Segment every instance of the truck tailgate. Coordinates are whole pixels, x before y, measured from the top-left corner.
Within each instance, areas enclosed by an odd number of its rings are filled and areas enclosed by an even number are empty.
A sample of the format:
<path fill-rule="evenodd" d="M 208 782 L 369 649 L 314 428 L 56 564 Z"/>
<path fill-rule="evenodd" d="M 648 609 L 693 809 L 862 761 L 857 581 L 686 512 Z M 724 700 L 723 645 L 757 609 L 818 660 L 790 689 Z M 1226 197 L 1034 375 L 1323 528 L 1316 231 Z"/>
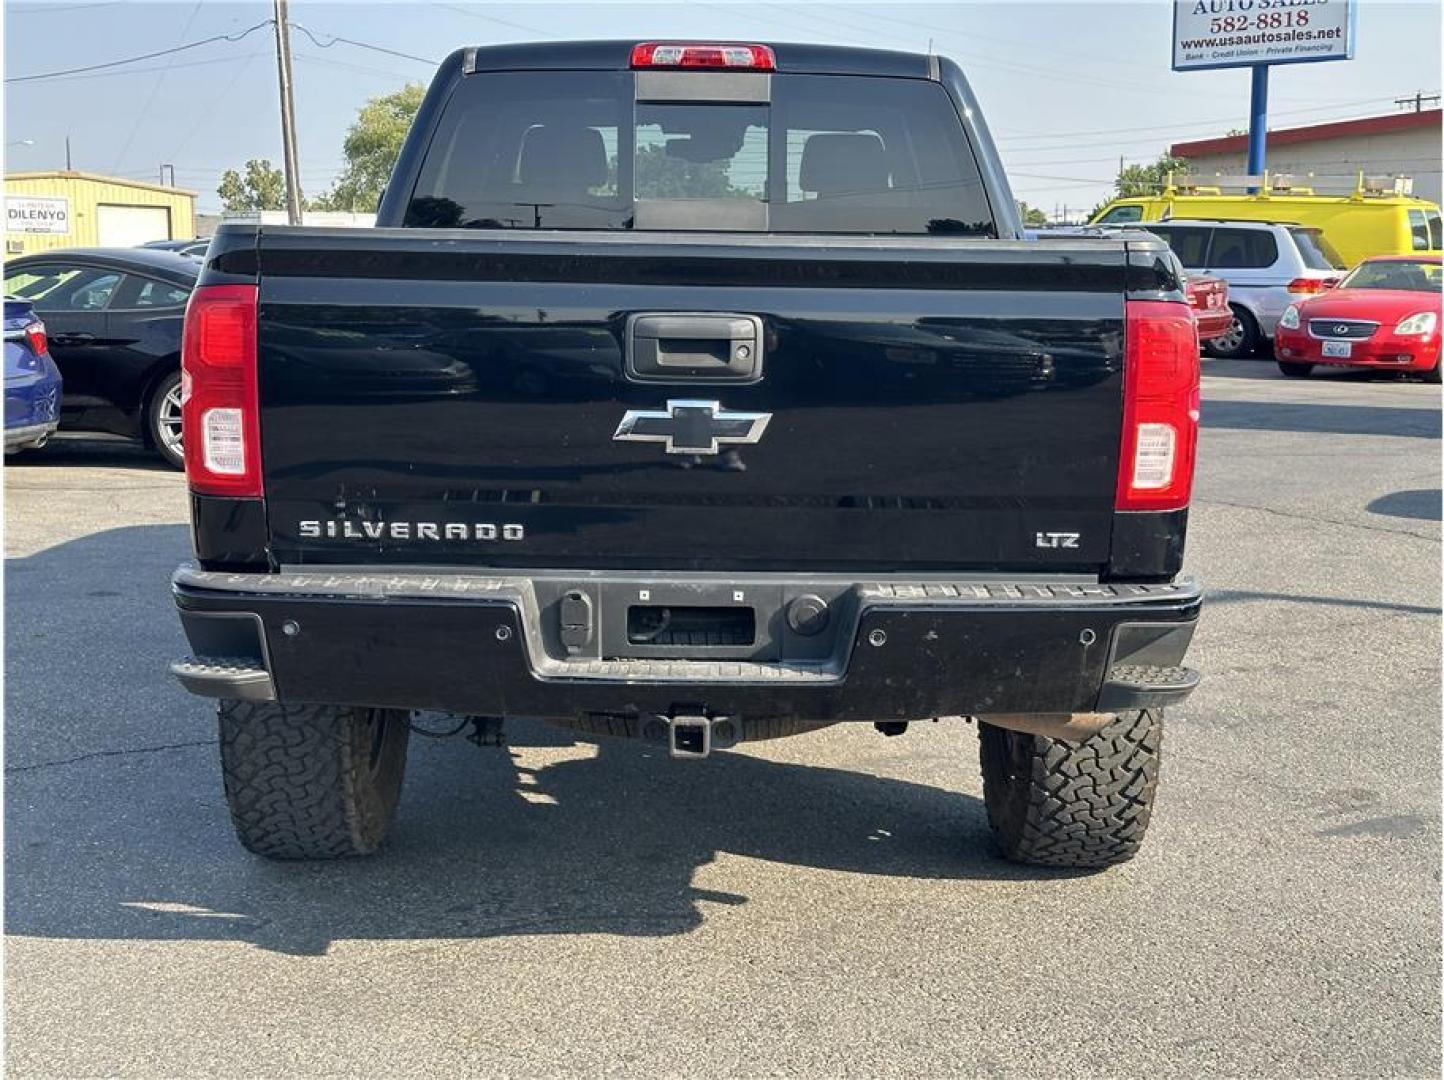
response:
<path fill-rule="evenodd" d="M 1123 243 L 1085 240 L 1039 244 L 920 237 L 832 238 L 452 231 L 268 229 L 259 231 L 261 436 L 272 557 L 281 564 L 367 564 L 701 570 L 1095 569 L 1108 561 L 1120 440 L 1124 301 L 1130 271 Z M 744 379 L 666 367 L 642 381 L 628 366 L 630 319 L 673 314 L 735 316 L 756 327 L 761 370 Z M 675 340 L 674 355 L 712 356 L 714 341 Z M 632 430 L 674 443 L 618 438 L 630 411 Z M 721 439 L 716 448 L 695 445 L 698 426 Z"/>

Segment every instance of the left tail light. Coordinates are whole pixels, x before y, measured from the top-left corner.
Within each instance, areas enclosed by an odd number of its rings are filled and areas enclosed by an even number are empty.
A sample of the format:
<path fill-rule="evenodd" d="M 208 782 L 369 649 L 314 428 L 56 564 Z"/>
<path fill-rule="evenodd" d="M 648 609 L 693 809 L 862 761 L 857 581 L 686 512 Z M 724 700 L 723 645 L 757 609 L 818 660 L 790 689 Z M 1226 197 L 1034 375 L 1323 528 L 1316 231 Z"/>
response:
<path fill-rule="evenodd" d="M 264 493 L 260 451 L 257 363 L 257 287 L 252 285 L 208 285 L 195 289 L 187 306 L 182 339 L 182 424 L 187 478 L 192 491 L 201 494 L 259 498 Z"/>
<path fill-rule="evenodd" d="M 43 356 L 48 350 L 48 339 L 45 326 L 42 322 L 37 321 L 31 323 L 25 327 L 23 332 L 28 345 L 37 356 Z"/>
<path fill-rule="evenodd" d="M 1188 506 L 1193 479 L 1200 404 L 1199 342 L 1193 314 L 1186 304 L 1163 301 L 1127 301 L 1125 318 L 1123 430 L 1115 504 L 1117 510 L 1132 511 L 1176 510 Z"/>

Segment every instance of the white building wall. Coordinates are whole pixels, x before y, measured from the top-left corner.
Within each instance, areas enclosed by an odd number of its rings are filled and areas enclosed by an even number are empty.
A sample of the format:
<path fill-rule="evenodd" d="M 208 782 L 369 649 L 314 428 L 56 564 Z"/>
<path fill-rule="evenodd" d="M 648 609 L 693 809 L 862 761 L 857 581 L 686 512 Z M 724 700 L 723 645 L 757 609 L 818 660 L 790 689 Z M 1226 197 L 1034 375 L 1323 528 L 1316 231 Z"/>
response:
<path fill-rule="evenodd" d="M 1441 175 L 1441 134 L 1438 128 L 1421 128 L 1411 130 L 1352 136 L 1268 147 L 1267 162 L 1269 173 L 1291 173 L 1299 186 L 1310 186 L 1307 177 L 1312 172 L 1316 177 L 1313 187 L 1323 192 L 1351 189 L 1360 169 L 1368 175 L 1408 176 L 1413 178 L 1413 195 L 1440 203 L 1444 192 L 1444 179 Z M 1205 183 L 1210 175 L 1240 176 L 1246 171 L 1246 153 L 1190 157 L 1190 174 L 1195 182 Z"/>

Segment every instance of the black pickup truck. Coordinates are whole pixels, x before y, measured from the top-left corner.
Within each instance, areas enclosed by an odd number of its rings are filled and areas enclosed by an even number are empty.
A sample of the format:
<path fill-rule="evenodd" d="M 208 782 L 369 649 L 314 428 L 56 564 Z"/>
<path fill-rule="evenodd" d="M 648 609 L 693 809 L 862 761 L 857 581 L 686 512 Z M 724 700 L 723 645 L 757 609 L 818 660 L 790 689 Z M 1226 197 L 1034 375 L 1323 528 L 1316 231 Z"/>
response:
<path fill-rule="evenodd" d="M 183 349 L 185 445 L 196 557 L 173 576 L 174 595 L 193 655 L 172 666 L 189 691 L 218 699 L 225 790 L 242 843 L 272 858 L 334 857 L 374 851 L 396 807 L 415 712 L 440 710 L 483 727 L 507 717 L 541 718 L 584 733 L 658 740 L 677 758 L 853 720 L 895 735 L 920 718 L 977 719 L 987 813 L 1005 856 L 1045 864 L 1100 867 L 1132 856 L 1142 840 L 1156 787 L 1163 707 L 1187 697 L 1199 676 L 1181 664 L 1201 607 L 1199 586 L 1180 575 L 1198 419 L 1198 341 L 1176 261 L 1146 233 L 1027 241 L 980 109 L 956 64 L 935 56 L 804 45 L 595 42 L 461 49 L 442 64 L 403 147 L 372 230 L 228 226 L 217 232 L 188 310 Z"/>

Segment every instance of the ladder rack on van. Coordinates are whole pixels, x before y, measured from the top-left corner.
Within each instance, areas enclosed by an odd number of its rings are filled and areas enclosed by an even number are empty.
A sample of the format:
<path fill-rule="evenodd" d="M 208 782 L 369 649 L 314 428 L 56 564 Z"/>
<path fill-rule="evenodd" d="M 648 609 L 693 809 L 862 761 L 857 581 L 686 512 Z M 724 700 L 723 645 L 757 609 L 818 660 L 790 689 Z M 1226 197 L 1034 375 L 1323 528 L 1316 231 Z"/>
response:
<path fill-rule="evenodd" d="M 1319 191 L 1315 181 L 1345 180 L 1342 175 L 1327 175 L 1307 174 L 1308 186 L 1298 186 L 1294 174 L 1265 172 L 1260 175 L 1232 175 L 1220 174 L 1207 178 L 1169 172 L 1162 196 L 1167 197 L 1182 195 L 1216 196 L 1234 193 L 1247 194 L 1264 200 L 1272 196 L 1345 196 L 1357 200 L 1373 197 L 1407 196 L 1412 194 L 1413 178 L 1404 176 L 1367 176 L 1361 171 L 1351 177 L 1349 185 L 1339 184 L 1335 191 Z"/>

